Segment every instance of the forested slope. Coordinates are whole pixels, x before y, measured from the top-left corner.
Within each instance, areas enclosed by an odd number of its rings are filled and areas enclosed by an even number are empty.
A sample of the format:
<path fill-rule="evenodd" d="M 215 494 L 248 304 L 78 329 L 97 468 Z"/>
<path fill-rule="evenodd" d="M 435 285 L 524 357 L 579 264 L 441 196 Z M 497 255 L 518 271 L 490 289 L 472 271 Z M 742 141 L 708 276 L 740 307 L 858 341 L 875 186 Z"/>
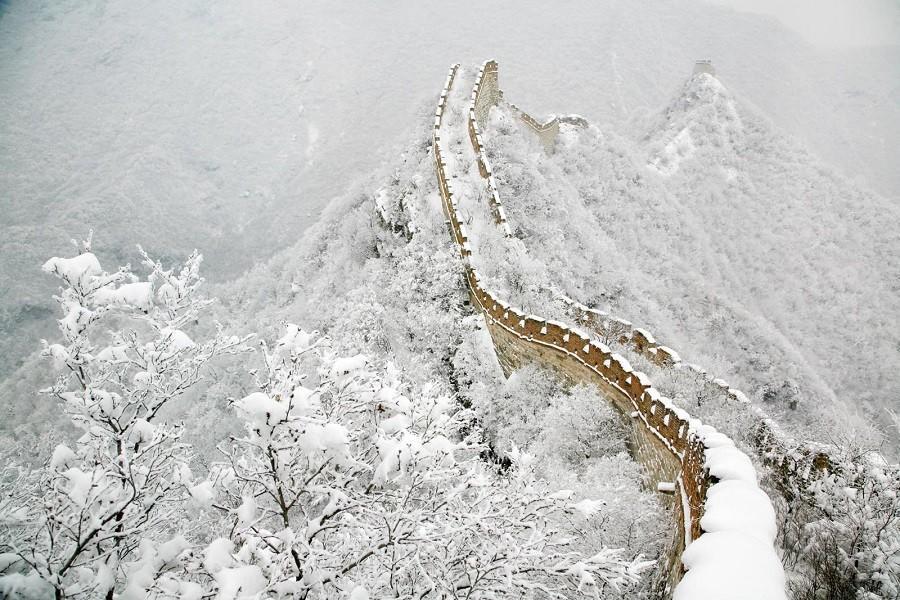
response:
<path fill-rule="evenodd" d="M 896 405 L 900 381 L 900 353 L 896 329 L 890 326 L 900 318 L 897 290 L 900 266 L 889 258 L 900 244 L 900 209 L 881 196 L 858 187 L 821 164 L 793 140 L 777 133 L 771 123 L 734 97 L 719 80 L 706 74 L 692 77 L 662 110 L 619 131 L 563 125 L 554 152 L 545 155 L 531 133 L 521 130 L 511 113 L 497 108 L 485 138 L 515 236 L 522 239 L 540 277 L 577 299 L 651 330 L 662 343 L 679 350 L 686 361 L 698 363 L 752 393 L 755 399 L 803 430 L 814 420 L 829 421 L 834 410 L 862 421 L 874 419 L 890 432 L 886 410 Z"/>

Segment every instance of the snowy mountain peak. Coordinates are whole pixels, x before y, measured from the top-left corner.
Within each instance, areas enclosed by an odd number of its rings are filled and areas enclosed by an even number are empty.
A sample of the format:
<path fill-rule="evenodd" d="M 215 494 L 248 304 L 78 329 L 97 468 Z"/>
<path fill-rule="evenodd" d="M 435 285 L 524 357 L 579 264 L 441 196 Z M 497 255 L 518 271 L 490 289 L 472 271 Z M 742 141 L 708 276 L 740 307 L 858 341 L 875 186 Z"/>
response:
<path fill-rule="evenodd" d="M 734 97 L 710 70 L 696 70 L 673 101 L 664 109 L 647 137 L 650 142 L 650 153 L 647 165 L 665 177 L 676 173 L 684 161 L 698 158 L 697 151 L 710 153 L 704 158 L 722 164 L 727 178 L 734 177 L 734 169 L 728 164 L 733 162 L 735 148 L 744 142 L 744 127 Z"/>
<path fill-rule="evenodd" d="M 697 110 L 702 107 L 712 107 L 729 113 L 734 111 L 734 100 L 732 95 L 714 74 L 707 72 L 699 72 L 693 74 L 686 82 L 680 95 L 673 104 L 685 111 Z"/>

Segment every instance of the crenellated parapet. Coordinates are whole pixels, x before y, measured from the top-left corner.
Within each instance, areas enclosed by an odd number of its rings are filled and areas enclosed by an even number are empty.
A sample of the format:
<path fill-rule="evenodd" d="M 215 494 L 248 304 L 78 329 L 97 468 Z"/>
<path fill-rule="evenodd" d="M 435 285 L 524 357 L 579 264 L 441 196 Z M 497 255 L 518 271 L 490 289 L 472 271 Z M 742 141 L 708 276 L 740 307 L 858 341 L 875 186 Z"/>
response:
<path fill-rule="evenodd" d="M 807 442 L 800 444 L 783 434 L 772 420 L 759 408 L 752 406 L 747 395 L 723 379 L 708 372 L 698 365 L 683 361 L 678 353 L 670 347 L 660 344 L 648 330 L 634 326 L 631 322 L 610 316 L 607 312 L 591 308 L 569 297 L 557 290 L 554 295 L 574 322 L 605 340 L 613 340 L 652 362 L 661 368 L 687 371 L 702 382 L 704 392 L 710 397 L 718 397 L 744 411 L 752 425 L 747 437 L 759 458 L 770 467 L 776 484 L 785 489 L 811 481 L 817 474 L 829 471 L 831 465 L 826 449 Z"/>

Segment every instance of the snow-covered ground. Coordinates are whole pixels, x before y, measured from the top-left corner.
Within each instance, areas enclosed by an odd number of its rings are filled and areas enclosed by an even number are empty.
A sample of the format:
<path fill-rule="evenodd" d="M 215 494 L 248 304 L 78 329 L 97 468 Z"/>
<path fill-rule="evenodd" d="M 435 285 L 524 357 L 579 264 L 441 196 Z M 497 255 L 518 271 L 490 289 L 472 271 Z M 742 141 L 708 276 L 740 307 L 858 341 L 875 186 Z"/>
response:
<path fill-rule="evenodd" d="M 849 176 L 896 198 L 900 177 L 890 150 L 900 124 L 890 73 L 897 56 L 896 47 L 819 51 L 772 19 L 696 2 L 576 2 L 550 8 L 540 2 L 446 3 L 252 2 L 202 0 L 111 3 L 100 1 L 27 2 L 11 0 L 0 7 L 0 221 L 0 377 L 51 331 L 50 281 L 37 273 L 43 257 L 64 252 L 65 239 L 84 235 L 90 226 L 116 261 L 135 260 L 134 242 L 161 256 L 179 257 L 197 245 L 205 251 L 212 279 L 232 278 L 297 239 L 330 201 L 379 164 L 394 160 L 418 115 L 431 110 L 436 83 L 450 62 L 476 63 L 490 56 L 501 60 L 509 94 L 537 113 L 565 107 L 604 125 L 663 104 L 697 57 L 713 58 L 732 89 Z"/>

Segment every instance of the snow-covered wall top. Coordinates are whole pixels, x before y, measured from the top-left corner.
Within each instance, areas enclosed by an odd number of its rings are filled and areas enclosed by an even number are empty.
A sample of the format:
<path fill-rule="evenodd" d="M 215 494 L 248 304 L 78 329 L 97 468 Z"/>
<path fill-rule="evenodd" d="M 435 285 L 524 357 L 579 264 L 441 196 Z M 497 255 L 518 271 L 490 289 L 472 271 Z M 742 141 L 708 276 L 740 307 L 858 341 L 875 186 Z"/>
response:
<path fill-rule="evenodd" d="M 581 329 L 546 320 L 517 309 L 486 288 L 470 260 L 472 253 L 445 159 L 442 155 L 441 125 L 459 65 L 452 66 L 435 114 L 433 151 L 442 205 L 453 237 L 466 264 L 466 278 L 472 298 L 490 326 L 500 328 L 525 344 L 551 349 L 589 369 L 608 387 L 625 397 L 648 433 L 661 441 L 682 466 L 676 481 L 674 528 L 679 529 L 685 546 L 672 580 L 679 581 L 672 595 L 677 600 L 706 600 L 717 597 L 779 600 L 784 598 L 784 571 L 774 548 L 776 530 L 774 510 L 768 496 L 758 487 L 756 472 L 750 460 L 727 436 L 700 422 L 657 391 L 643 373 L 633 371 L 629 363 Z M 480 136 L 477 116 L 486 114 L 485 104 L 497 103 L 500 96 L 496 82 L 497 64 L 491 60 L 482 67 L 472 93 L 466 127 L 476 155 L 481 176 L 486 179 L 495 220 L 508 236 L 509 230 Z M 675 351 L 658 345 L 647 331 L 631 329 L 628 323 L 629 340 L 662 364 L 681 363 Z M 739 400 L 744 396 L 723 383 L 725 390 Z M 585 320 L 604 317 L 587 308 Z M 483 86 L 494 91 L 483 96 L 479 94 Z M 485 72 L 493 81 L 485 86 Z"/>
<path fill-rule="evenodd" d="M 488 188 L 487 192 L 495 222 L 502 230 L 506 237 L 513 237 L 506 217 L 506 213 L 499 196 L 499 191 L 481 138 L 479 121 L 485 123 L 490 106 L 499 101 L 500 93 L 497 81 L 497 73 L 498 67 L 496 61 L 487 61 L 479 71 L 474 85 L 469 108 L 468 129 L 470 140 L 476 155 L 476 160 L 481 176 L 487 180 Z"/>

